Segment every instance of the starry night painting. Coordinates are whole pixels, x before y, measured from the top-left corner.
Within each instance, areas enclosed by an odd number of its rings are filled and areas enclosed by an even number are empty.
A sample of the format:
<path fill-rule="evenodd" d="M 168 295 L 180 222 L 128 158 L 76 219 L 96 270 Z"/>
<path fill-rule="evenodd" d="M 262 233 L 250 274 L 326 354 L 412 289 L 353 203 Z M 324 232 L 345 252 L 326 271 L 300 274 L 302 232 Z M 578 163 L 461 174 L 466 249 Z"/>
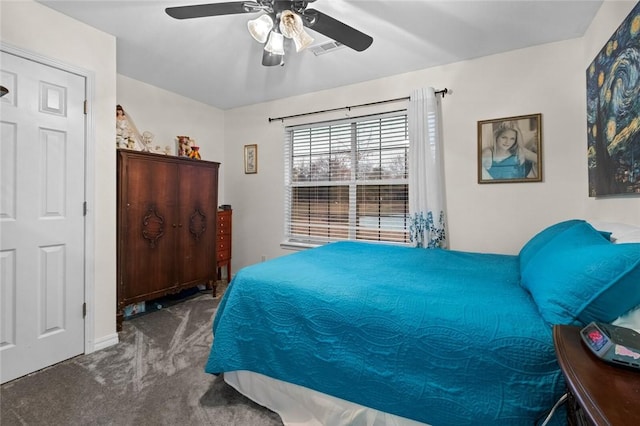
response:
<path fill-rule="evenodd" d="M 625 194 L 640 194 L 640 1 L 601 50 L 586 71 L 587 83 L 588 166 L 589 176 L 589 197 Z"/>

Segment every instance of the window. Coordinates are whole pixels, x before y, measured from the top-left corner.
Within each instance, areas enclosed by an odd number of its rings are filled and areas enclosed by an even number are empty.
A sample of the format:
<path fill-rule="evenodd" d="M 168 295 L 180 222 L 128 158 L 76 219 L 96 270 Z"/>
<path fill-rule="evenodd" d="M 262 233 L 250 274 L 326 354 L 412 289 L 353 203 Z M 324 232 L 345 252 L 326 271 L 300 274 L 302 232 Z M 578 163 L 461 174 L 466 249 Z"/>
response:
<path fill-rule="evenodd" d="M 358 240 L 409 243 L 408 204 L 408 153 L 409 145 L 406 113 L 396 113 L 313 125 L 290 127 L 285 129 L 285 235 L 287 243 L 318 244 L 339 240 Z"/>

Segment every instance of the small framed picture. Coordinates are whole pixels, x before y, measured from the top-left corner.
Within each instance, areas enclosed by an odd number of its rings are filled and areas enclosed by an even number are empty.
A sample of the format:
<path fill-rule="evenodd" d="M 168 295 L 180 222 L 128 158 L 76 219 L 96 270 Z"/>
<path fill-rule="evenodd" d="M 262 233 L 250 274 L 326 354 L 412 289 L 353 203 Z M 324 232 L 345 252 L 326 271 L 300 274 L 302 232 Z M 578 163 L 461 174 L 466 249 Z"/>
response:
<path fill-rule="evenodd" d="M 526 115 L 479 121 L 477 125 L 478 139 L 478 183 L 540 182 L 542 178 L 541 114 Z"/>
<path fill-rule="evenodd" d="M 258 167 L 258 151 L 257 144 L 251 144 L 249 145 L 244 145 L 244 170 L 245 174 L 253 174 L 257 173 Z"/>

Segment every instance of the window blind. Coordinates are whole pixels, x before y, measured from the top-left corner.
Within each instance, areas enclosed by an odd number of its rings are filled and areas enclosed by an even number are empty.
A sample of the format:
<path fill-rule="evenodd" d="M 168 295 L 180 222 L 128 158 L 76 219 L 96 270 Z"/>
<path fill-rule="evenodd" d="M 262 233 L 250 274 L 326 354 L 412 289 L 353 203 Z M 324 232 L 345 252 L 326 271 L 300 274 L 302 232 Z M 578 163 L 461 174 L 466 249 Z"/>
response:
<path fill-rule="evenodd" d="M 405 243 L 409 241 L 408 226 L 408 140 L 407 117 L 404 112 L 304 126 L 286 127 L 285 135 L 285 240 L 290 243 L 319 244 L 340 240 L 360 240 Z"/>

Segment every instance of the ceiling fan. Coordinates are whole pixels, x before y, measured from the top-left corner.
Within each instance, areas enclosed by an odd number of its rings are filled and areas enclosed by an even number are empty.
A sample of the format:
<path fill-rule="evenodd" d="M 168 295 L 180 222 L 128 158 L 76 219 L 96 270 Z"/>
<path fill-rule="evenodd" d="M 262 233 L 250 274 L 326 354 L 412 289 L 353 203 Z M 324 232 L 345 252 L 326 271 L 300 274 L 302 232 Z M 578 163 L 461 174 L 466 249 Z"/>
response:
<path fill-rule="evenodd" d="M 284 38 L 293 39 L 297 51 L 303 50 L 313 42 L 313 38 L 305 32 L 303 26 L 311 29 L 357 51 L 365 51 L 373 42 L 373 38 L 359 31 L 344 23 L 314 9 L 307 9 L 307 5 L 315 0 L 300 1 L 296 0 L 257 0 L 253 1 L 239 1 L 172 7 L 164 9 L 169 16 L 178 19 L 186 19 L 225 15 L 263 12 L 265 13 L 247 23 L 248 29 L 253 38 L 264 45 L 262 64 L 266 66 L 284 65 Z"/>

